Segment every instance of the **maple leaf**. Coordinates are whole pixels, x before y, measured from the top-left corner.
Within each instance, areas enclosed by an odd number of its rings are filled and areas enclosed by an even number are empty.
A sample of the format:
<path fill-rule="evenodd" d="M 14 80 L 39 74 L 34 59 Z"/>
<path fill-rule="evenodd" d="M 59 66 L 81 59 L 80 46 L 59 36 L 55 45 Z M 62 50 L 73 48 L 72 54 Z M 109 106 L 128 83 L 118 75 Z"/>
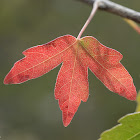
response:
<path fill-rule="evenodd" d="M 107 47 L 101 44 L 98 40 L 91 36 L 84 37 L 80 39 L 76 39 L 76 38 L 70 35 L 66 35 L 58 38 L 46 44 L 41 45 L 30 48 L 24 51 L 23 53 L 25 56 L 24 58 L 16 62 L 11 70 L 7 75 L 4 80 L 4 84 L 15 84 L 22 83 L 28 80 L 36 78 L 41 76 L 53 69 L 62 63 L 62 65 L 57 77 L 55 88 L 55 97 L 59 102 L 59 106 L 63 113 L 63 123 L 65 127 L 69 125 L 81 102 L 81 101 L 86 102 L 88 98 L 89 93 L 88 74 L 88 67 L 92 71 L 101 82 L 110 90 L 130 100 L 136 100 L 136 90 L 133 81 L 132 77 L 130 75 L 120 62 L 123 56 L 117 51 L 113 49 Z"/>

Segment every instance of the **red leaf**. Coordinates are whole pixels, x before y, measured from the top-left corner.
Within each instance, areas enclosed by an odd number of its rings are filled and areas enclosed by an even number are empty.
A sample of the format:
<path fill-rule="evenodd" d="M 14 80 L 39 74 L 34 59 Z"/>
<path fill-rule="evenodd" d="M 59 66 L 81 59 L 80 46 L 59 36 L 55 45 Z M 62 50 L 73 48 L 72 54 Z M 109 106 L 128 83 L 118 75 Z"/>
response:
<path fill-rule="evenodd" d="M 61 63 L 63 63 L 59 72 L 58 75 L 55 88 L 55 98 L 59 100 L 59 106 L 63 113 L 63 123 L 65 127 L 69 125 L 81 102 L 81 100 L 85 102 L 87 101 L 89 92 L 88 81 L 88 67 L 96 75 L 98 79 L 102 81 L 105 86 L 110 90 L 130 100 L 136 100 L 136 90 L 132 78 L 127 71 L 120 62 L 122 55 L 117 51 L 113 49 L 106 47 L 100 43 L 94 38 L 89 36 L 78 40 L 74 37 L 70 35 L 65 35 L 54 40 L 46 44 L 30 48 L 23 52 L 25 56 L 24 58 L 16 62 L 11 70 L 7 75 L 4 80 L 4 84 L 13 84 L 22 83 L 28 80 L 36 78 L 48 72 L 56 67 Z"/>

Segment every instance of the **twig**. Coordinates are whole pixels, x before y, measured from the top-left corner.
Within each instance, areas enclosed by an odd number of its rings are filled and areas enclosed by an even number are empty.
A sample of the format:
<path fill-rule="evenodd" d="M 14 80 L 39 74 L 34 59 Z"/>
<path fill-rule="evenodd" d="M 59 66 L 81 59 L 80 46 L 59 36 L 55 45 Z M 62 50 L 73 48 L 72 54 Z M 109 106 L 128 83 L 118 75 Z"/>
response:
<path fill-rule="evenodd" d="M 115 3 L 108 0 L 100 0 L 99 7 L 100 10 L 102 10 L 118 15 L 125 18 L 130 19 L 138 23 L 140 23 L 140 12 L 138 12 L 123 6 Z M 80 1 L 85 2 L 85 3 L 93 5 L 93 3 L 97 0 L 77 0 Z"/>

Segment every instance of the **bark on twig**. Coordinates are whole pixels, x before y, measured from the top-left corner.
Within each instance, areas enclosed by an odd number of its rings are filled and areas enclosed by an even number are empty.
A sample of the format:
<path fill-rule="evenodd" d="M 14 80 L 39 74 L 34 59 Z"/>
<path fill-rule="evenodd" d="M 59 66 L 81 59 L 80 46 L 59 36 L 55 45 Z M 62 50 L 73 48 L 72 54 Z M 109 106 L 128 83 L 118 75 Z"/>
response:
<path fill-rule="evenodd" d="M 130 19 L 138 23 L 140 23 L 140 12 L 138 12 L 123 6 L 115 3 L 108 0 L 100 0 L 99 7 L 100 10 L 102 10 L 118 15 L 122 17 Z M 85 3 L 93 5 L 93 3 L 97 0 L 77 0 L 80 1 L 85 2 Z"/>

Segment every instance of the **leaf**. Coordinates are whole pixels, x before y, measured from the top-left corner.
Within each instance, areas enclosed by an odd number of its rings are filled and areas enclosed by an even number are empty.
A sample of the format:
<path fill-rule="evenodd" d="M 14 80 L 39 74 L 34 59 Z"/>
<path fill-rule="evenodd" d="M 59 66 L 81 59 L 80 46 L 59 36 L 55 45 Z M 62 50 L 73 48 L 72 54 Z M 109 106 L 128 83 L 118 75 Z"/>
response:
<path fill-rule="evenodd" d="M 64 126 L 68 126 L 77 110 L 81 102 L 81 101 L 86 102 L 88 98 L 89 91 L 88 78 L 88 68 L 96 75 L 98 79 L 102 81 L 105 86 L 110 90 L 130 100 L 136 100 L 136 90 L 132 78 L 127 71 L 120 62 L 122 55 L 117 51 L 113 49 L 106 47 L 97 41 L 94 37 L 90 36 L 84 37 L 78 40 L 74 37 L 70 35 L 66 35 L 58 38 L 46 44 L 41 45 L 27 49 L 22 53 L 26 56 L 24 58 L 16 62 L 11 70 L 7 75 L 4 80 L 4 84 L 15 84 L 22 83 L 28 80 L 36 78 L 41 76 L 53 69 L 62 63 L 62 65 L 57 78 L 55 88 L 55 97 L 59 102 L 59 106 L 63 113 L 63 122 Z"/>
<path fill-rule="evenodd" d="M 137 95 L 137 99 L 136 100 L 137 103 L 136 112 L 140 112 L 140 90 Z"/>
<path fill-rule="evenodd" d="M 101 138 L 98 140 L 140 140 L 140 111 L 139 113 L 135 113 L 129 114 L 121 118 L 118 122 L 122 124 L 117 125 L 114 127 L 106 131 L 105 131 L 101 134 Z"/>
<path fill-rule="evenodd" d="M 140 34 L 140 28 L 137 23 L 129 19 L 125 18 L 124 17 L 124 21 L 126 21 L 136 32 Z"/>

